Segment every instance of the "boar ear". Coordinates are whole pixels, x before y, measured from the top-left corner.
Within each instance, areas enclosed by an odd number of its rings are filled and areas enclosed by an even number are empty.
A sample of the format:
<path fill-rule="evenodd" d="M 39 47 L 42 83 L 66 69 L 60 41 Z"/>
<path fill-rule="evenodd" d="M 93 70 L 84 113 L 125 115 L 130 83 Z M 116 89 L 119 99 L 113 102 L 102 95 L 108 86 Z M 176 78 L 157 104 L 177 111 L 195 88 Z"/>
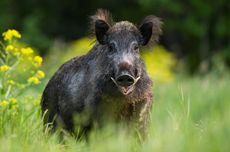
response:
<path fill-rule="evenodd" d="M 91 29 L 92 29 L 94 34 L 95 34 L 97 39 L 100 44 L 105 44 L 106 34 L 109 29 L 112 25 L 113 23 L 112 18 L 110 14 L 107 10 L 99 9 L 98 9 L 95 15 L 94 15 L 90 17 L 91 21 Z"/>
<path fill-rule="evenodd" d="M 143 46 L 149 44 L 150 42 L 154 43 L 158 41 L 159 37 L 162 32 L 161 27 L 162 23 L 160 19 L 159 18 L 152 15 L 148 16 L 141 22 L 141 23 L 139 27 L 139 30 L 142 36 L 142 44 Z"/>
<path fill-rule="evenodd" d="M 97 20 L 95 23 L 95 34 L 97 39 L 100 44 L 105 44 L 106 40 L 105 41 L 106 37 L 106 34 L 109 29 L 109 25 L 105 22 L 102 20 Z"/>

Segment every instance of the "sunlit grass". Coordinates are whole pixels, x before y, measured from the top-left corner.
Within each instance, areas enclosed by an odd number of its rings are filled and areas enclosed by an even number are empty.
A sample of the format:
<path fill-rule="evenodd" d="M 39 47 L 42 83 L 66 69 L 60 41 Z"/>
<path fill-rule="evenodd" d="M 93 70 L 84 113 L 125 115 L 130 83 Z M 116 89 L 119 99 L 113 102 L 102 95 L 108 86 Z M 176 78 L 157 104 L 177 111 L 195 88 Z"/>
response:
<path fill-rule="evenodd" d="M 12 115 L 10 111 L 1 112 L 0 119 L 0 151 L 45 151 L 50 152 L 55 151 L 90 151 L 94 152 L 111 151 L 117 152 L 118 151 L 130 152 L 137 151 L 150 152 L 155 151 L 162 152 L 173 151 L 177 152 L 192 151 L 229 151 L 228 139 L 230 138 L 230 120 L 229 122 L 230 113 L 229 109 L 230 105 L 230 96 L 229 92 L 230 88 L 230 79 L 227 73 L 225 77 L 219 78 L 213 75 L 209 75 L 203 78 L 198 77 L 192 78 L 187 78 L 183 77 L 177 78 L 174 82 L 163 84 L 156 82 L 154 88 L 154 103 L 151 115 L 151 123 L 149 131 L 149 138 L 140 145 L 134 137 L 128 135 L 124 128 L 115 129 L 114 126 L 109 126 L 102 130 L 96 130 L 92 132 L 89 142 L 81 141 L 76 141 L 72 136 L 66 136 L 61 143 L 57 134 L 50 135 L 45 132 L 42 123 L 40 108 L 38 104 L 32 104 L 34 99 L 22 99 L 25 103 L 20 106 L 16 115 Z"/>

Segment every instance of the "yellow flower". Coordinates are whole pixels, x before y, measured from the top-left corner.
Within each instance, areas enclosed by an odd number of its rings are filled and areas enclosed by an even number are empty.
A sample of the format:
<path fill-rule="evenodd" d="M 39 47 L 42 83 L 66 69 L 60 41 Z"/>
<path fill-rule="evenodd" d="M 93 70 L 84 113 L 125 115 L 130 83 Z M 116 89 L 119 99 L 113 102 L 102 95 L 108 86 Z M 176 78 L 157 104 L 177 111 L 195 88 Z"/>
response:
<path fill-rule="evenodd" d="M 176 59 L 173 55 L 172 53 L 171 53 L 163 47 L 158 45 L 151 49 L 153 49 L 154 50 L 144 51 L 143 50 L 142 57 L 145 61 L 148 73 L 152 79 L 157 81 L 160 82 L 169 82 L 173 80 L 174 80 L 174 75 L 173 68 L 175 67 L 176 63 Z"/>
<path fill-rule="evenodd" d="M 13 37 L 17 38 L 21 38 L 21 34 L 17 31 L 14 29 L 10 29 L 8 30 L 2 34 L 4 40 L 10 40 L 8 41 L 12 40 Z"/>
<path fill-rule="evenodd" d="M 22 48 L 21 51 L 22 55 L 27 56 L 28 56 L 32 55 L 34 51 L 33 50 L 32 48 L 28 47 L 26 48 Z"/>
<path fill-rule="evenodd" d="M 16 104 L 17 102 L 18 101 L 14 98 L 10 98 L 9 101 L 11 104 Z"/>
<path fill-rule="evenodd" d="M 45 77 L 45 73 L 43 71 L 39 70 L 38 70 L 36 74 L 37 77 L 40 78 L 40 79 Z"/>
<path fill-rule="evenodd" d="M 35 56 L 33 60 L 35 64 L 35 65 L 40 66 L 41 65 L 43 60 L 42 57 L 38 56 Z"/>
<path fill-rule="evenodd" d="M 14 50 L 14 46 L 12 45 L 7 45 L 6 47 L 6 51 L 10 51 Z"/>
<path fill-rule="evenodd" d="M 20 54 L 19 49 L 15 47 L 12 45 L 7 45 L 6 47 L 6 51 L 12 53 L 14 55 L 19 55 Z"/>
<path fill-rule="evenodd" d="M 0 102 L 0 107 L 4 107 L 8 105 L 10 103 L 8 101 L 4 100 Z"/>
<path fill-rule="evenodd" d="M 9 80 L 6 82 L 10 85 L 14 85 L 15 83 L 15 81 L 13 80 Z"/>
<path fill-rule="evenodd" d="M 33 76 L 34 77 L 30 77 L 27 81 L 32 84 L 35 84 L 36 85 L 40 83 L 40 81 L 37 77 Z"/>
<path fill-rule="evenodd" d="M 1 67 L 0 65 L 0 70 L 1 72 L 5 72 L 9 70 L 11 68 L 7 65 L 2 65 Z"/>

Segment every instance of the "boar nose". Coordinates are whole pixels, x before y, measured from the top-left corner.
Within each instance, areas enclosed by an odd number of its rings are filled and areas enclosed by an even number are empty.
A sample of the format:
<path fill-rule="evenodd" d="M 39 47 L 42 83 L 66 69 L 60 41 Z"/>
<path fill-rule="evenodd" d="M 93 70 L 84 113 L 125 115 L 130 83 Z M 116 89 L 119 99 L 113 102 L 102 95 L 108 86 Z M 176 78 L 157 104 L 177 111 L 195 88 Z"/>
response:
<path fill-rule="evenodd" d="M 124 74 L 119 75 L 116 79 L 117 84 L 123 86 L 132 86 L 130 85 L 134 84 L 135 80 L 132 76 L 127 73 L 122 73 Z"/>

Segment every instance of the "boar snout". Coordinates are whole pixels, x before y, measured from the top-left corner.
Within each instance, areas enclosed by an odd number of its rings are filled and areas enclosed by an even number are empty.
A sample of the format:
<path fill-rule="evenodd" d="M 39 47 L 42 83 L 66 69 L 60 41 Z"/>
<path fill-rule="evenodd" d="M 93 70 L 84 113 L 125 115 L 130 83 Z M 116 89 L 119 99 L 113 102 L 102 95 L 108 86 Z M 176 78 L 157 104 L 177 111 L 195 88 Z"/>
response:
<path fill-rule="evenodd" d="M 135 88 L 135 85 L 140 78 L 140 77 L 135 78 L 128 73 L 127 71 L 123 71 L 122 73 L 115 78 L 111 77 L 112 80 L 118 88 L 122 94 L 127 95 L 132 92 Z"/>
<path fill-rule="evenodd" d="M 136 79 L 129 74 L 127 74 L 129 73 L 125 71 L 121 73 L 116 79 L 117 84 L 121 86 L 130 86 L 134 84 L 135 80 Z"/>

